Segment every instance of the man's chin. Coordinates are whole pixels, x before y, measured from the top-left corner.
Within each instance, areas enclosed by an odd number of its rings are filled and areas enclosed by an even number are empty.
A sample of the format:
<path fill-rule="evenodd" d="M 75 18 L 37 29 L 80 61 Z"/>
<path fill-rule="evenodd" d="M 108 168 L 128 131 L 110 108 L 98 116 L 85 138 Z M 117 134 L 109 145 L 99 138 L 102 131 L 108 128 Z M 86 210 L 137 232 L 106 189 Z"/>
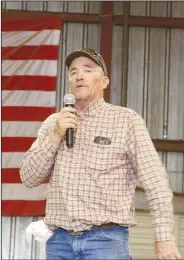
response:
<path fill-rule="evenodd" d="M 76 101 L 81 102 L 81 101 L 85 101 L 89 98 L 88 97 L 87 95 L 75 95 Z"/>

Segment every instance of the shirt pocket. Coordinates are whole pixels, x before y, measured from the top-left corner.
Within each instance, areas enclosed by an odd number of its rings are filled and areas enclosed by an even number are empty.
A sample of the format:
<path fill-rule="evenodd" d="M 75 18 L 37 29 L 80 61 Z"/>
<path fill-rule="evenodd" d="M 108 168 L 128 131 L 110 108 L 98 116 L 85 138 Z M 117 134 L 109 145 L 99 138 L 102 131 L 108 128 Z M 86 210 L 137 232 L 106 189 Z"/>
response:
<path fill-rule="evenodd" d="M 105 173 L 108 173 L 109 170 L 117 166 L 120 162 L 120 159 L 118 153 L 118 148 L 116 144 L 113 139 L 112 134 L 105 135 L 101 135 L 97 134 L 94 136 L 86 135 L 86 142 L 87 142 L 85 147 L 87 147 L 86 153 L 85 155 L 86 169 L 89 171 Z M 111 140 L 111 144 L 99 144 L 94 142 L 94 140 L 96 136 L 102 136 Z M 118 162 L 119 159 L 119 163 Z"/>

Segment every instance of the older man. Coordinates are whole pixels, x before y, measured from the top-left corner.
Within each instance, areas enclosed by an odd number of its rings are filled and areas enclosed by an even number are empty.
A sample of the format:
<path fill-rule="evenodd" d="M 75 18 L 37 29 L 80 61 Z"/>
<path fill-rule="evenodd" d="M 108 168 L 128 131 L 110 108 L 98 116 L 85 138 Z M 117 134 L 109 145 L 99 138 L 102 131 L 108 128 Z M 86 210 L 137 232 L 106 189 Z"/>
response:
<path fill-rule="evenodd" d="M 137 113 L 130 109 L 109 104 L 104 101 L 103 94 L 109 83 L 106 66 L 102 56 L 92 49 L 82 49 L 67 55 L 66 64 L 69 70 L 69 80 L 70 92 L 75 96 L 76 102 L 74 107 L 64 107 L 59 112 L 46 119 L 39 131 L 37 139 L 26 154 L 21 166 L 21 177 L 26 186 L 31 187 L 39 185 L 50 175 L 50 185 L 46 209 L 46 215 L 44 221 L 50 229 L 54 230 L 53 235 L 47 240 L 46 249 L 47 259 L 84 260 L 116 260 L 131 259 L 128 241 L 129 232 L 128 228 L 135 225 L 134 212 L 135 214 L 134 199 L 137 178 L 138 176 L 145 190 L 152 212 L 155 235 L 155 251 L 158 259 L 179 259 L 180 255 L 174 243 L 172 230 L 173 222 L 172 194 L 168 186 L 165 170 L 153 145 L 143 120 Z M 66 132 L 68 128 L 74 129 L 74 145 L 71 149 L 66 146 Z"/>

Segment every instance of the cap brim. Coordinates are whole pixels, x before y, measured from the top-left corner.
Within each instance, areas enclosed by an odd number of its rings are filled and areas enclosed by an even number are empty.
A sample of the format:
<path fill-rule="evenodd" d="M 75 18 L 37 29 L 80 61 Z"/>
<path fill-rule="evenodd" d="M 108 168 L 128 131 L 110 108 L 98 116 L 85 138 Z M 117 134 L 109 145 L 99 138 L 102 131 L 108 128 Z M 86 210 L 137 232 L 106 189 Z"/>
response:
<path fill-rule="evenodd" d="M 102 65 L 99 63 L 98 62 L 95 58 L 88 53 L 81 51 L 75 51 L 73 52 L 66 57 L 65 62 L 66 66 L 69 68 L 71 64 L 74 59 L 82 56 L 90 58 L 92 60 L 100 66 Z"/>

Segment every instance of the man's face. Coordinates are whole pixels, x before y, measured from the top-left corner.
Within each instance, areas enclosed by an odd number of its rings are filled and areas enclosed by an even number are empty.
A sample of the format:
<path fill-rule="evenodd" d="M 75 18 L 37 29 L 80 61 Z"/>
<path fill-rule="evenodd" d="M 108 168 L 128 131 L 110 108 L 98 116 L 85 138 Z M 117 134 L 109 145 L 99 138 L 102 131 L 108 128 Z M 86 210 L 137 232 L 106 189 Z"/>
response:
<path fill-rule="evenodd" d="M 105 76 L 101 67 L 92 60 L 86 57 L 79 57 L 75 59 L 74 59 L 71 64 L 69 68 L 69 83 L 71 94 L 72 94 L 76 97 L 76 101 L 87 101 L 91 102 L 100 98 L 103 97 L 103 91 L 107 86 L 109 84 L 109 80 L 107 76 Z"/>

